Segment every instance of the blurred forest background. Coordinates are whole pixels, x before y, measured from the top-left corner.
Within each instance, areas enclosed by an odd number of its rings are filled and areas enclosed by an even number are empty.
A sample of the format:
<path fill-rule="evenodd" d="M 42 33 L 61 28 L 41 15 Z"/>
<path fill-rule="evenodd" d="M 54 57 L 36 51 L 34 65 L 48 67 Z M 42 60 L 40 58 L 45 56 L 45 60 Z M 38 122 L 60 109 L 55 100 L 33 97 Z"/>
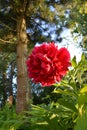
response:
<path fill-rule="evenodd" d="M 17 112 L 19 113 L 24 110 L 25 110 L 26 107 L 25 102 L 31 102 L 31 98 L 33 100 L 33 104 L 49 103 L 50 102 L 49 97 L 45 98 L 48 92 L 51 93 L 54 88 L 53 87 L 47 88 L 43 88 L 39 85 L 33 83 L 27 79 L 27 74 L 26 65 L 25 63 L 28 56 L 35 44 L 37 43 L 42 44 L 40 43 L 54 41 L 59 44 L 61 45 L 62 42 L 65 37 L 67 39 L 69 38 L 61 35 L 64 29 L 69 29 L 72 35 L 73 40 L 75 40 L 75 44 L 77 44 L 78 48 L 81 48 L 87 58 L 87 0 L 0 0 L 0 108 L 1 108 L 7 103 L 11 105 L 16 105 Z M 51 94 L 51 99 L 55 101 L 55 96 Z M 69 44 L 68 40 L 66 44 L 64 45 Z"/>
<path fill-rule="evenodd" d="M 45 103 L 46 105 L 53 101 L 55 102 L 60 96 L 60 94 L 54 94 L 51 92 L 55 89 L 54 88 L 53 86 L 47 87 L 42 87 L 38 84 L 35 84 L 30 81 L 27 76 L 27 70 L 25 62 L 32 50 L 36 43 L 41 44 L 44 42 L 49 42 L 53 41 L 59 44 L 60 45 L 62 45 L 62 41 L 65 39 L 67 41 L 64 45 L 68 47 L 68 44 L 73 44 L 79 48 L 81 48 L 86 60 L 87 60 L 87 0 L 0 0 L 0 110 L 2 110 L 6 105 L 7 104 L 14 107 L 14 109 L 16 105 L 16 112 L 19 113 L 23 112 L 25 110 L 30 109 L 30 104 L 32 103 L 34 105 Z M 68 29 L 69 31 L 73 40 L 73 42 L 71 42 L 69 37 L 64 36 L 63 32 L 65 29 L 67 34 L 68 34 Z M 85 77 L 85 79 L 84 83 L 87 84 L 87 70 L 85 70 L 84 73 L 83 77 Z M 73 47 L 72 49 L 72 50 L 74 54 Z M 14 129 L 9 129 L 12 130 L 16 130 Z M 68 130 L 72 130 L 70 129 L 65 129 Z M 75 58 L 74 56 L 74 60 L 75 62 Z M 7 110 L 3 112 L 5 113 Z M 27 129 L 26 127 L 25 130 Z"/>
<path fill-rule="evenodd" d="M 87 68 L 87 0 L 0 0 L 0 130 L 49 130 L 47 129 L 54 130 L 86 130 L 87 128 Z M 54 86 L 47 87 L 43 87 L 38 84 L 33 83 L 28 77 L 27 74 L 26 61 L 33 48 L 37 44 L 41 44 L 44 42 L 49 42 L 53 41 L 57 43 L 60 47 L 62 44 L 69 49 L 69 51 L 73 50 L 74 55 L 74 45 L 81 49 L 81 53 L 83 53 L 81 57 L 81 61 L 75 62 L 79 60 L 73 57 L 72 61 L 72 68 L 64 78 L 59 84 L 54 84 Z M 73 45 L 70 50 L 69 45 Z"/>

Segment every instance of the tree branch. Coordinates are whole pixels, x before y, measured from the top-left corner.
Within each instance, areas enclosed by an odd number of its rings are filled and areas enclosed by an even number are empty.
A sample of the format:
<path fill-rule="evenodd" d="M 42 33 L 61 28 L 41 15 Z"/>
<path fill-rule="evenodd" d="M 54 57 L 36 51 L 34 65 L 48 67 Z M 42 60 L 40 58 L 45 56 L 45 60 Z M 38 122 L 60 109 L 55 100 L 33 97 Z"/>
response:
<path fill-rule="evenodd" d="M 16 32 L 17 31 L 12 29 L 12 28 L 5 24 L 0 21 L 0 24 L 6 28 L 12 31 Z"/>
<path fill-rule="evenodd" d="M 0 38 L 0 42 L 7 43 L 9 43 L 13 44 L 15 42 L 7 41 L 5 40 Z M 0 43 L 0 44 L 1 44 L 2 43 Z"/>

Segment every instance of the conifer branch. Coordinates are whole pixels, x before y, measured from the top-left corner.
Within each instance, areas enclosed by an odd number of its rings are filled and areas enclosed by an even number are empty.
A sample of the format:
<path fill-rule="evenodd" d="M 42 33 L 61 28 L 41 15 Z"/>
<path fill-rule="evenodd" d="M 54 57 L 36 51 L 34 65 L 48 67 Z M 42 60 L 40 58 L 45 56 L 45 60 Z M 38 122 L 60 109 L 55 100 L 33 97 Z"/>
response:
<path fill-rule="evenodd" d="M 6 43 L 9 43 L 14 44 L 14 42 L 8 41 L 5 40 L 0 38 L 0 42 Z M 0 43 L 0 44 L 1 44 L 2 43 Z"/>
<path fill-rule="evenodd" d="M 14 30 L 10 27 L 4 23 L 3 24 L 0 20 L 0 24 L 4 27 L 10 30 L 15 32 L 17 30 Z"/>

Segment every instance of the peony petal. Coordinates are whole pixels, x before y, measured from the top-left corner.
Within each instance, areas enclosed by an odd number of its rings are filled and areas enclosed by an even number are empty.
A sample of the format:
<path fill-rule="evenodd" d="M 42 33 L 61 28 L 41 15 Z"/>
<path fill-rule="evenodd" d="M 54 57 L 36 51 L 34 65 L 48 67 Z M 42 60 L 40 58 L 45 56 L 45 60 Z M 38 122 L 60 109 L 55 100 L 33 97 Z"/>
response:
<path fill-rule="evenodd" d="M 65 48 L 61 48 L 59 50 L 57 44 L 53 43 L 55 42 L 50 43 L 52 42 L 48 43 L 50 44 L 44 43 L 39 46 L 35 46 L 34 49 L 33 49 L 31 54 L 26 62 L 28 73 L 29 78 L 32 78 L 33 82 L 37 83 L 41 83 L 44 86 L 48 86 L 52 85 L 56 82 L 58 82 L 63 78 L 61 77 L 65 76 L 68 70 L 68 67 L 71 65 L 70 60 L 70 55 L 69 51 Z"/>

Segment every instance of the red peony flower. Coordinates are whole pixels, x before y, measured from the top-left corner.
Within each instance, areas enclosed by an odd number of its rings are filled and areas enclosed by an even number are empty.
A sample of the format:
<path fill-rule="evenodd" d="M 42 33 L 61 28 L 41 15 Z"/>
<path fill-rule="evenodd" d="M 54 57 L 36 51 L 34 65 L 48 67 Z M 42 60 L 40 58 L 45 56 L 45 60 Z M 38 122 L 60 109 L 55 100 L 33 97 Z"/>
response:
<path fill-rule="evenodd" d="M 67 70 L 68 72 L 68 68 L 71 64 L 70 63 L 70 55 L 69 51 L 65 48 L 64 47 L 59 49 L 57 45 L 53 42 L 48 44 L 47 43 L 43 43 L 43 44 L 39 46 L 35 46 L 31 54 L 26 62 L 28 69 L 28 74 L 29 78 L 33 78 L 31 79 L 36 83 L 40 83 L 44 86 L 49 86 L 55 83 L 60 81 L 65 74 L 66 76 Z"/>

